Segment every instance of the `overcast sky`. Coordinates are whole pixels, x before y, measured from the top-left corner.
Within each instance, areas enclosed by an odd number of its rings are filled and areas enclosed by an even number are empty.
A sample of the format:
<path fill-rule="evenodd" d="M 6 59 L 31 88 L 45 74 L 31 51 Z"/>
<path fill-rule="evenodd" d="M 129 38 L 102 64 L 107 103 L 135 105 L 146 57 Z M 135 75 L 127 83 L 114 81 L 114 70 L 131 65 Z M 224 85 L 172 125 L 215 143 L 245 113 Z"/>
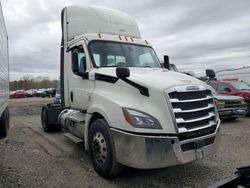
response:
<path fill-rule="evenodd" d="M 143 38 L 148 40 L 152 44 L 160 58 L 165 54 L 169 55 L 171 62 L 176 64 L 178 68 L 182 70 L 193 71 L 198 74 L 203 73 L 205 68 L 213 68 L 217 70 L 228 68 L 240 67 L 244 65 L 250 65 L 250 0 L 208 0 L 204 1 L 198 0 L 143 0 L 139 1 L 97 0 L 1 0 L 9 37 L 10 55 L 10 76 L 11 80 L 15 80 L 26 74 L 48 76 L 53 79 L 59 79 L 59 50 L 61 33 L 60 22 L 60 13 L 62 8 L 69 5 L 97 5 L 119 10 L 127 13 L 133 16 L 138 23 Z"/>

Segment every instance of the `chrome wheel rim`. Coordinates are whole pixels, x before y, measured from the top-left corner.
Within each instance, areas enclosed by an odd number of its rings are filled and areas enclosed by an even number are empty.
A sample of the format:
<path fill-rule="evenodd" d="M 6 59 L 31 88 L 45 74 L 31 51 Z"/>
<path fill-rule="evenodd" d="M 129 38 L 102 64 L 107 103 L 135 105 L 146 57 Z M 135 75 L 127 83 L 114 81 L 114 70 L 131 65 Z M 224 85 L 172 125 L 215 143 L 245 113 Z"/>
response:
<path fill-rule="evenodd" d="M 102 134 L 103 133 L 97 132 L 96 132 L 93 137 L 92 144 L 92 149 L 93 157 L 97 164 L 102 165 L 106 162 L 107 156 L 107 147 L 105 139 Z"/>

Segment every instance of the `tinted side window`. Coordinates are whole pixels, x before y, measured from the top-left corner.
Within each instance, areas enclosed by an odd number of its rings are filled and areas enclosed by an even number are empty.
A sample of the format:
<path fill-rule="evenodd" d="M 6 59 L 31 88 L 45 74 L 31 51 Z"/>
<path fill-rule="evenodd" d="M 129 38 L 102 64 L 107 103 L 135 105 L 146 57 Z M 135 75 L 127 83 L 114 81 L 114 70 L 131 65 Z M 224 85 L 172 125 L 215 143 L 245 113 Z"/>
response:
<path fill-rule="evenodd" d="M 223 83 L 220 83 L 218 86 L 218 91 L 220 92 L 224 92 L 226 87 L 227 88 L 228 88 L 227 84 Z"/>
<path fill-rule="evenodd" d="M 78 72 L 83 72 L 87 70 L 84 70 L 85 68 L 81 62 L 83 61 L 84 63 L 86 60 L 86 58 L 85 53 L 82 47 L 80 47 L 72 51 L 72 71 L 76 74 L 78 75 Z M 77 57 L 75 56 L 76 54 L 77 56 Z"/>
<path fill-rule="evenodd" d="M 85 53 L 83 51 L 79 51 L 81 52 L 78 52 L 78 64 L 79 70 L 81 68 L 80 63 L 83 59 L 86 59 Z"/>

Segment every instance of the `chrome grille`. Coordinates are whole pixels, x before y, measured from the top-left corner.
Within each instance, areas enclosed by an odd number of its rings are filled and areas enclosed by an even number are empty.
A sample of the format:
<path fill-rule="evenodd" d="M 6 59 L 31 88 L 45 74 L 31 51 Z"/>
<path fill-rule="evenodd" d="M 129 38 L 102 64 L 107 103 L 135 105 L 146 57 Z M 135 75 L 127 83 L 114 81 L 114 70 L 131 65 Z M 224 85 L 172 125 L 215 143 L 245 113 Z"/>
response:
<path fill-rule="evenodd" d="M 225 108 L 235 108 L 243 106 L 242 105 L 241 101 L 226 101 L 225 104 Z"/>
<path fill-rule="evenodd" d="M 216 118 L 217 114 L 215 108 L 211 91 L 204 86 L 200 85 L 196 90 L 187 90 L 188 86 L 179 86 L 171 89 L 168 93 L 169 100 L 172 106 L 175 119 L 176 123 L 179 133 L 194 132 L 194 133 L 202 129 L 206 129 L 210 128 L 215 127 L 216 123 Z"/>

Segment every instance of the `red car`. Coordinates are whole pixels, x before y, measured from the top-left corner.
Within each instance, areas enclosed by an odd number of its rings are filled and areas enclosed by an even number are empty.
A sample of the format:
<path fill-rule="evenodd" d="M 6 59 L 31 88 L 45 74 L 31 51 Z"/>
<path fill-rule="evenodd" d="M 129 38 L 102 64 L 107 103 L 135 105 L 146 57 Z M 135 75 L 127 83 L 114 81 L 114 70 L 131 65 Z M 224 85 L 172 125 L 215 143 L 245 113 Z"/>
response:
<path fill-rule="evenodd" d="M 226 79 L 221 81 L 217 80 L 211 80 L 208 84 L 212 86 L 218 93 L 225 95 L 231 95 L 240 96 L 244 98 L 247 104 L 247 116 L 250 116 L 250 86 L 244 82 L 240 81 L 239 81 L 236 79 Z"/>
<path fill-rule="evenodd" d="M 23 90 L 16 90 L 18 91 L 14 91 L 10 93 L 10 98 L 21 98 L 28 97 L 29 94 L 25 91 Z"/>

